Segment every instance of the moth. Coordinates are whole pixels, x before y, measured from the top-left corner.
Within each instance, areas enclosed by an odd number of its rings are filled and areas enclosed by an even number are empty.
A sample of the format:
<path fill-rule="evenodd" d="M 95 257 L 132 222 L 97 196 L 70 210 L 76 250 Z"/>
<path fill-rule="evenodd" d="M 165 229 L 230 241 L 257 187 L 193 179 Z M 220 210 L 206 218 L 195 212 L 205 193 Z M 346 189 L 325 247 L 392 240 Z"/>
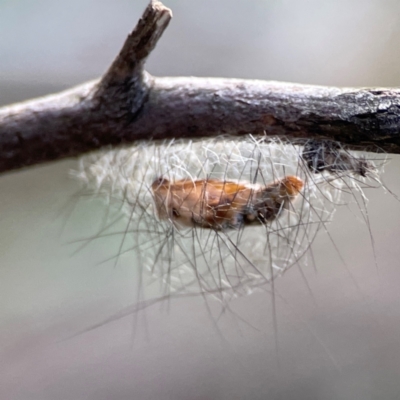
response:
<path fill-rule="evenodd" d="M 291 204 L 301 192 L 304 183 L 298 176 L 288 176 L 278 179 L 264 186 L 247 182 L 239 182 L 210 179 L 197 180 L 185 179 L 172 182 L 162 176 L 152 183 L 152 190 L 159 219 L 165 220 L 169 219 L 178 227 L 198 227 L 219 230 L 238 229 L 246 225 L 259 224 L 265 224 L 277 218 L 285 209 L 289 209 Z"/>

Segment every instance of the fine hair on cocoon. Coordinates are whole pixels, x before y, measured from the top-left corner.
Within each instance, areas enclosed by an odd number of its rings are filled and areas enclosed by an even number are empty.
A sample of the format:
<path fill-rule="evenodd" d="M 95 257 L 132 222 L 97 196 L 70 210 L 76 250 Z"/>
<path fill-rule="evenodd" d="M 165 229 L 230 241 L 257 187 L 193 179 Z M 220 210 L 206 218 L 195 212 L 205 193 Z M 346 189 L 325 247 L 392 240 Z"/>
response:
<path fill-rule="evenodd" d="M 104 220 L 104 230 L 97 235 L 114 235 L 121 239 L 116 261 L 123 254 L 132 254 L 132 268 L 139 268 L 144 286 L 156 282 L 162 286 L 163 297 L 189 295 L 208 295 L 222 302 L 262 289 L 293 266 L 312 262 L 312 244 L 317 234 L 327 232 L 329 223 L 337 209 L 352 202 L 356 203 L 368 226 L 364 187 L 385 187 L 379 178 L 384 162 L 375 163 L 365 155 L 345 150 L 335 142 L 311 141 L 300 143 L 284 141 L 278 138 L 247 136 L 236 138 L 221 136 L 213 139 L 140 142 L 130 147 L 106 150 L 84 156 L 73 174 L 94 197 L 102 197 L 106 205 L 124 216 L 125 230 L 113 232 L 113 225 Z"/>

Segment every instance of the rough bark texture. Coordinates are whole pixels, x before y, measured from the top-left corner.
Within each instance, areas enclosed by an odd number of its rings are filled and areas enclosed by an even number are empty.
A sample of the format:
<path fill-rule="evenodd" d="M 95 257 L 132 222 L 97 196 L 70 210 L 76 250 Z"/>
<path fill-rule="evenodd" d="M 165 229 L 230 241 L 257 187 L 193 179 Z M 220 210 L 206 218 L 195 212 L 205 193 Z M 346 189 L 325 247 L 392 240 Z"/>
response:
<path fill-rule="evenodd" d="M 171 12 L 158 1 L 151 1 L 134 31 L 129 35 L 120 53 L 102 79 L 88 83 L 58 94 L 10 106 L 0 109 L 0 172 L 80 154 L 108 145 L 114 145 L 143 140 L 162 139 L 182 137 L 199 138 L 222 134 L 241 135 L 249 133 L 286 136 L 300 138 L 329 138 L 345 143 L 354 148 L 373 144 L 372 149 L 381 149 L 390 153 L 400 153 L 400 89 L 345 89 L 263 81 L 205 78 L 153 78 L 143 70 L 145 60 L 155 46 L 171 17 Z"/>

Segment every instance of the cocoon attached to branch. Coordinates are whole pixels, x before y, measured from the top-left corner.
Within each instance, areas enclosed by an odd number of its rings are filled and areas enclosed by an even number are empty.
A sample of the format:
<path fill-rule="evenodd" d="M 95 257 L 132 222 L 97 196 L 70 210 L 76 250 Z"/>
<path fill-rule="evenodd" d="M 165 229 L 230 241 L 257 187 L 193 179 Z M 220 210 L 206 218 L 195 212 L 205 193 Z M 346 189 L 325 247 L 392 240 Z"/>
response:
<path fill-rule="evenodd" d="M 295 264 L 309 262 L 309 251 L 318 232 L 325 231 L 339 205 L 354 201 L 364 195 L 362 187 L 381 187 L 378 168 L 367 156 L 348 151 L 336 144 L 311 142 L 303 146 L 265 137 L 259 138 L 248 135 L 241 138 L 221 137 L 199 141 L 177 140 L 150 143 L 143 142 L 131 147 L 94 153 L 81 159 L 79 169 L 73 173 L 97 196 L 101 196 L 112 206 L 119 207 L 126 216 L 126 230 L 114 233 L 121 236 L 121 242 L 126 241 L 126 231 L 133 243 L 131 247 L 120 246 L 120 253 L 133 251 L 136 268 L 142 269 L 149 280 L 154 279 L 162 282 L 169 294 L 209 294 L 223 300 L 250 292 L 269 283 Z"/>

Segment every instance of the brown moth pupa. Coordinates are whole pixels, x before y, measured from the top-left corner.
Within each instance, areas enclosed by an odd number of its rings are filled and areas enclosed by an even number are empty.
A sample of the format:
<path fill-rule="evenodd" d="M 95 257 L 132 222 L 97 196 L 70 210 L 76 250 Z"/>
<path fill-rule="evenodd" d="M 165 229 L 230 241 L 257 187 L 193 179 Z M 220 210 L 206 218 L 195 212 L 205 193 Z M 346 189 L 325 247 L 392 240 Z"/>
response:
<path fill-rule="evenodd" d="M 185 179 L 172 182 L 164 178 L 159 178 L 153 182 L 152 189 L 159 219 L 169 219 L 179 227 L 200 227 L 218 230 L 237 229 L 245 225 L 256 224 L 264 224 L 273 220 L 279 216 L 282 210 L 288 209 L 291 202 L 298 196 L 304 185 L 303 181 L 295 176 L 289 176 L 276 180 L 264 186 L 245 182 L 226 181 L 215 179 L 194 180 Z"/>

